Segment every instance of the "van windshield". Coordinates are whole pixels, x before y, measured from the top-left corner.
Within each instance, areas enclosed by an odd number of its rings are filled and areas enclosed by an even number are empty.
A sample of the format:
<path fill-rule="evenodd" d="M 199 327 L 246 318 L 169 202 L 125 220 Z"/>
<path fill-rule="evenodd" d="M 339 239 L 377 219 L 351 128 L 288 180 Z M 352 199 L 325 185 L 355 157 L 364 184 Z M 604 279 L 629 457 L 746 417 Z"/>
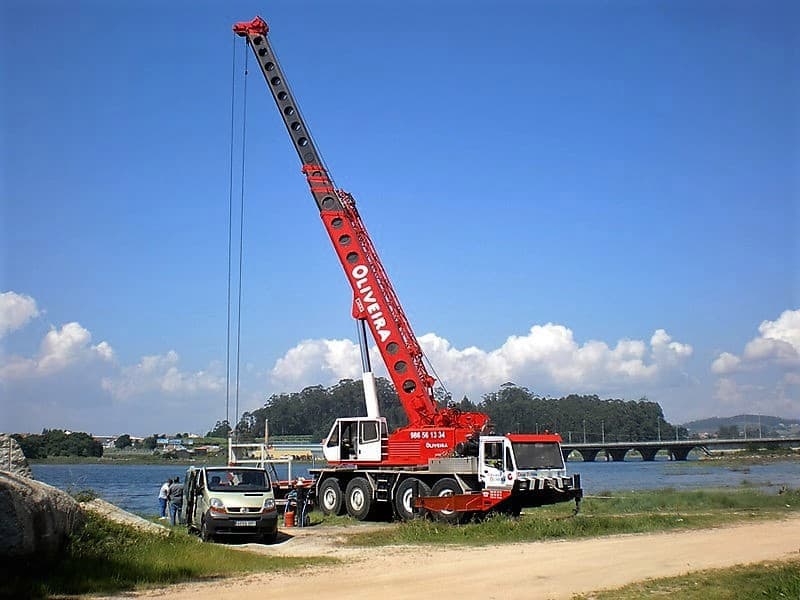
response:
<path fill-rule="evenodd" d="M 263 492 L 271 490 L 269 478 L 266 472 L 261 470 L 252 469 L 218 468 L 218 469 L 206 469 L 207 483 L 209 491 L 259 491 Z"/>

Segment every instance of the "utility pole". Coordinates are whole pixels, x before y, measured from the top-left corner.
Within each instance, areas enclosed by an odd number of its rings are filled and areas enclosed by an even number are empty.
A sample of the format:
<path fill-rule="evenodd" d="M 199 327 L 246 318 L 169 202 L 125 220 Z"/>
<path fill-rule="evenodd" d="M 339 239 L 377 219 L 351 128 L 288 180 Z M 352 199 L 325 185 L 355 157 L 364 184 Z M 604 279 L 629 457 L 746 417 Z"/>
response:
<path fill-rule="evenodd" d="M 605 444 L 604 422 L 604 420 L 601 420 L 601 429 L 602 443 Z"/>
<path fill-rule="evenodd" d="M 583 442 L 585 445 L 586 441 L 586 421 L 587 420 L 583 419 Z"/>
<path fill-rule="evenodd" d="M 659 441 L 661 441 L 661 434 L 660 423 L 660 419 L 658 419 L 657 422 L 658 440 Z"/>

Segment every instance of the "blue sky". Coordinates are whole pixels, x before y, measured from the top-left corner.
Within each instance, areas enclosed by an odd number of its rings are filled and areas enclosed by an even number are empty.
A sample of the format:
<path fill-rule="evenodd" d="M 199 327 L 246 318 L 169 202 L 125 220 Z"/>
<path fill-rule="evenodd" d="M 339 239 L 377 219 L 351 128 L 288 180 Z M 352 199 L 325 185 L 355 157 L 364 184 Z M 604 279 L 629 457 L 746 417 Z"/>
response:
<path fill-rule="evenodd" d="M 0 430 L 29 431 L 62 426 L 100 434 L 205 431 L 225 415 L 227 257 L 232 59 L 236 54 L 236 107 L 242 107 L 244 48 L 230 27 L 259 13 L 270 23 L 272 43 L 337 185 L 352 192 L 422 346 L 453 396 L 477 399 L 509 380 L 542 394 L 587 393 L 660 402 L 669 421 L 746 412 L 800 416 L 800 11 L 793 2 L 322 2 L 73 2 L 13 0 L 2 4 L 2 185 L 0 295 Z M 247 92 L 240 412 L 260 407 L 269 394 L 358 376 L 360 368 L 347 286 L 261 74 L 251 68 Z"/>

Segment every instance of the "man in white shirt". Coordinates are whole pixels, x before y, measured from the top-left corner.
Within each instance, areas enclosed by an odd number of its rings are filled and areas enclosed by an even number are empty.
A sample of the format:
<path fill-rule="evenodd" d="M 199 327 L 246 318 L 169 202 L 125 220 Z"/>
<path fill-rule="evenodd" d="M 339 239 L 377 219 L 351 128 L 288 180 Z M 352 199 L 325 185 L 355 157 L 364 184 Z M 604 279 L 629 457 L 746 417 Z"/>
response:
<path fill-rule="evenodd" d="M 167 516 L 167 502 L 170 485 L 172 484 L 172 479 L 168 479 L 161 487 L 159 491 L 158 497 L 160 508 L 160 520 L 166 520 Z"/>

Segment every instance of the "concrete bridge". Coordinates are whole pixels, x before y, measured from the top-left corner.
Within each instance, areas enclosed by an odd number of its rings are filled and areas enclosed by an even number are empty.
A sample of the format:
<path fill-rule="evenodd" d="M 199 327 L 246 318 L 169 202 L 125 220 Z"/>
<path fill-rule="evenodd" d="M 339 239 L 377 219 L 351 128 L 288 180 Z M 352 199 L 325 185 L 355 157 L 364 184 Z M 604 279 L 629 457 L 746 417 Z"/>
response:
<path fill-rule="evenodd" d="M 800 445 L 800 437 L 794 437 L 788 438 L 775 438 L 702 439 L 649 441 L 637 442 L 575 443 L 562 443 L 562 450 L 565 460 L 573 451 L 577 451 L 582 457 L 585 462 L 593 462 L 602 451 L 606 458 L 615 461 L 624 461 L 626 455 L 631 451 L 637 451 L 644 461 L 653 461 L 657 453 L 662 450 L 668 451 L 671 459 L 678 461 L 686 460 L 690 452 L 694 449 L 698 449 L 710 455 L 710 449 L 741 449 L 755 446 L 761 448 L 794 447 Z"/>

